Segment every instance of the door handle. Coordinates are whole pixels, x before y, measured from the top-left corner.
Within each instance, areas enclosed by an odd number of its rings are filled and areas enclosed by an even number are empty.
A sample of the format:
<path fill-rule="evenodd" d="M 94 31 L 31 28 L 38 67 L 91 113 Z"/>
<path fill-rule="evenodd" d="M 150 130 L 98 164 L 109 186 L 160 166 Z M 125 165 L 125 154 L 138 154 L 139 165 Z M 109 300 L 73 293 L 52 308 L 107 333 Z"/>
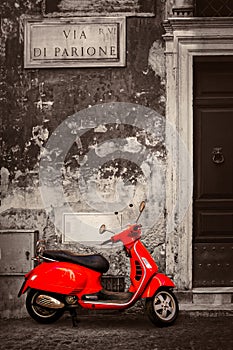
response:
<path fill-rule="evenodd" d="M 214 147 L 212 153 L 212 161 L 216 164 L 222 164 L 225 160 L 224 156 L 222 152 L 222 147 Z"/>
<path fill-rule="evenodd" d="M 26 258 L 28 260 L 29 260 L 30 252 L 28 251 L 25 252 Z"/>

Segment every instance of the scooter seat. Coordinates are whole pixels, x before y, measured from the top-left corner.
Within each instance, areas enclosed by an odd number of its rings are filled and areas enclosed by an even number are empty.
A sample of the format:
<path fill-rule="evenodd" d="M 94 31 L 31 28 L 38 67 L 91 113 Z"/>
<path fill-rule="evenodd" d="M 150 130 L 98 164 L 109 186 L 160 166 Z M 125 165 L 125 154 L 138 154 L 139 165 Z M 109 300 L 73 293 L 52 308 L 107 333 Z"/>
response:
<path fill-rule="evenodd" d="M 109 267 L 109 263 L 102 255 L 98 254 L 80 255 L 73 253 L 69 251 L 61 250 L 45 250 L 43 253 L 43 257 L 46 258 L 58 261 L 65 262 L 69 262 L 77 264 L 94 270 L 98 272 L 104 273 L 108 271 Z"/>

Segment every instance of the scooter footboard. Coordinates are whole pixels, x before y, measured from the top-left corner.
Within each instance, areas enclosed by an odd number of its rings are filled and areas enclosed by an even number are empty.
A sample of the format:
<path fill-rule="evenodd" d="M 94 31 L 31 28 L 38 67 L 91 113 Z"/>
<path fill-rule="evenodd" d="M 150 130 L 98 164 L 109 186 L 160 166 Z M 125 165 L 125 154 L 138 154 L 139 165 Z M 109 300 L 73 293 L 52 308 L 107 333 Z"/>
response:
<path fill-rule="evenodd" d="M 158 273 L 152 278 L 150 282 L 147 286 L 145 290 L 142 295 L 142 298 L 148 298 L 153 297 L 153 296 L 157 290 L 161 287 L 165 287 L 174 288 L 175 286 L 175 285 L 171 279 L 165 275 L 163 274 Z"/>

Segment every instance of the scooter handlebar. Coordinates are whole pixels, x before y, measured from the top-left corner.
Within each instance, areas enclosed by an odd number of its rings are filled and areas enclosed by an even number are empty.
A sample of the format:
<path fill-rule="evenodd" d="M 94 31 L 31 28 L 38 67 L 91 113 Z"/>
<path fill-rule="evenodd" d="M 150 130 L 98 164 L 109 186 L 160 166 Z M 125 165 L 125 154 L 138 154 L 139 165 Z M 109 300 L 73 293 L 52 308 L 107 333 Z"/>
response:
<path fill-rule="evenodd" d="M 131 243 L 140 238 L 141 234 L 141 225 L 139 224 L 135 224 L 131 225 L 126 229 L 119 233 L 111 237 L 111 241 L 114 243 L 120 241 L 125 245 L 129 245 L 127 244 Z"/>
<path fill-rule="evenodd" d="M 127 245 L 134 242 L 135 241 L 140 238 L 141 234 L 141 225 L 139 224 L 134 224 L 132 225 L 131 225 L 124 230 L 119 233 L 114 235 L 109 239 L 105 241 L 100 244 L 101 246 L 111 242 L 114 243 L 116 243 L 120 241 L 125 245 Z"/>

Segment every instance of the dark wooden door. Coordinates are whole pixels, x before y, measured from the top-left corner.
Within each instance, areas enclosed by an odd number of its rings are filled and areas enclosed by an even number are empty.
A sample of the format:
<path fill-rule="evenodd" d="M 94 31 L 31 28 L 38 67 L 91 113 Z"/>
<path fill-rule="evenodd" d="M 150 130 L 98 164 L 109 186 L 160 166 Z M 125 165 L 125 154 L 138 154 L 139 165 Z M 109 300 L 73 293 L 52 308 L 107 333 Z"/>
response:
<path fill-rule="evenodd" d="M 194 220 L 193 247 L 193 287 L 233 286 L 233 57 L 213 57 L 195 58 L 194 63 L 194 203 L 193 216 Z"/>

